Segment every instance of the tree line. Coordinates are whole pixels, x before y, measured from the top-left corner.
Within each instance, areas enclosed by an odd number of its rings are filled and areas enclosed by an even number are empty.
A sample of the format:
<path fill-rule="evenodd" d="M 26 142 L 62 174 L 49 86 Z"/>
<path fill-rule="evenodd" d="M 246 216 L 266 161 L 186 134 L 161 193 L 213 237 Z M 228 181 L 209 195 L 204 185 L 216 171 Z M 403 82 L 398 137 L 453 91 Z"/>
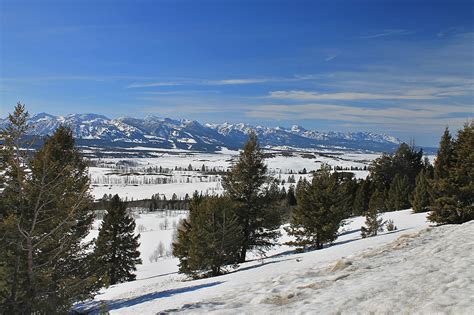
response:
<path fill-rule="evenodd" d="M 189 216 L 178 228 L 177 238 L 173 244 L 173 255 L 180 259 L 179 271 L 195 278 L 218 275 L 245 261 L 247 252 L 254 249 L 263 253 L 276 242 L 280 234 L 279 228 L 283 222 L 290 222 L 286 230 L 294 240 L 286 244 L 296 246 L 297 250 L 320 249 L 334 241 L 338 236 L 338 232 L 345 219 L 358 215 L 366 215 L 366 225 L 360 228 L 362 237 L 374 236 L 385 227 L 390 231 L 397 229 L 393 221 L 384 222 L 380 216 L 381 212 L 413 208 L 414 212 L 429 212 L 428 219 L 437 224 L 462 223 L 473 219 L 474 191 L 474 123 L 471 122 L 458 132 L 457 138 L 453 141 L 447 128 L 442 137 L 437 157 L 433 167 L 427 158 L 423 158 L 423 151 L 405 143 L 401 144 L 395 153 L 382 155 L 370 164 L 368 178 L 356 181 L 352 172 L 340 172 L 324 165 L 314 173 L 311 182 L 302 177 L 294 190 L 290 189 L 284 198 L 282 193 L 268 176 L 263 154 L 254 135 L 250 135 L 249 140 L 237 160 L 223 179 L 224 194 L 218 198 L 195 194 L 190 203 Z"/>

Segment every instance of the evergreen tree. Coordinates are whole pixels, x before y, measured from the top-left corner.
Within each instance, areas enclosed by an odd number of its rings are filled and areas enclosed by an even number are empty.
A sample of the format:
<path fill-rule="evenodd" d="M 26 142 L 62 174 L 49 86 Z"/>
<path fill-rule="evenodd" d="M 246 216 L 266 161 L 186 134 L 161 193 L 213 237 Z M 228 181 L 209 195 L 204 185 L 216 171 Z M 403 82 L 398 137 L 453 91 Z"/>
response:
<path fill-rule="evenodd" d="M 96 243 L 95 255 L 98 266 L 100 280 L 106 285 L 111 285 L 122 282 L 134 280 L 136 276 L 133 272 L 136 271 L 136 265 L 142 263 L 138 249 L 140 235 L 135 235 L 135 220 L 127 214 L 126 205 L 116 194 L 109 203 L 106 214 L 101 225 Z"/>
<path fill-rule="evenodd" d="M 8 179 L 5 183 L 5 190 L 1 193 L 0 204 L 0 230 L 3 237 L 0 265 L 6 272 L 6 279 L 0 281 L 8 284 L 2 295 L 2 308 L 5 313 L 66 312 L 74 302 L 88 297 L 96 288 L 90 268 L 90 244 L 82 241 L 88 233 L 93 219 L 90 209 L 89 182 L 86 165 L 75 146 L 71 131 L 63 127 L 58 128 L 51 137 L 46 138 L 42 146 L 31 156 L 25 155 L 21 149 L 24 145 L 23 139 L 27 130 L 27 113 L 23 105 L 18 104 L 13 115 L 9 115 L 9 124 L 2 136 L 5 142 L 2 148 L 3 163 Z M 29 168 L 28 177 L 26 172 Z"/>
<path fill-rule="evenodd" d="M 414 189 L 415 185 L 415 181 L 416 177 L 420 171 L 424 168 L 423 161 L 423 150 L 421 149 L 417 151 L 413 145 L 409 145 L 402 143 L 398 149 L 393 157 L 393 166 L 395 169 L 397 174 L 402 177 L 406 176 L 408 184 L 410 188 L 410 193 Z"/>
<path fill-rule="evenodd" d="M 379 212 L 382 212 L 385 208 L 385 193 L 377 189 L 374 192 L 370 197 L 368 209 L 371 210 L 375 209 Z"/>
<path fill-rule="evenodd" d="M 291 245 L 298 246 L 299 250 L 312 249 L 321 249 L 325 243 L 333 242 L 337 237 L 339 228 L 345 213 L 343 196 L 340 192 L 341 190 L 338 184 L 338 174 L 331 175 L 329 167 L 323 167 L 314 176 L 311 185 L 309 183 L 301 182 L 297 190 L 297 205 L 292 214 L 290 222 L 290 226 L 287 230 L 288 234 L 294 236 L 296 240 L 287 244 Z"/>
<path fill-rule="evenodd" d="M 253 249 L 264 250 L 275 244 L 276 240 L 280 234 L 278 228 L 281 222 L 281 215 L 274 205 L 275 201 L 269 198 L 269 179 L 267 175 L 267 167 L 264 162 L 264 155 L 258 144 L 257 138 L 255 134 L 251 133 L 248 140 L 238 158 L 236 162 L 226 174 L 223 179 L 223 185 L 226 194 L 236 204 L 236 211 L 237 221 L 241 228 L 243 234 L 239 262 L 245 261 L 247 251 Z"/>
<path fill-rule="evenodd" d="M 457 139 L 451 144 L 448 138 L 447 132 L 443 135 L 440 146 L 439 155 L 436 160 L 434 173 L 435 177 L 433 190 L 435 195 L 432 207 L 432 211 L 429 216 L 429 220 L 442 224 L 459 224 L 474 219 L 474 121 L 471 122 L 458 132 Z M 445 155 L 446 152 L 451 152 L 450 156 Z"/>
<path fill-rule="evenodd" d="M 379 212 L 376 208 L 372 208 L 367 211 L 366 216 L 365 226 L 361 226 L 361 236 L 364 238 L 374 236 L 376 236 L 378 232 L 382 232 L 383 230 L 384 221 L 383 220 L 380 216 Z"/>
<path fill-rule="evenodd" d="M 368 210 L 370 195 L 370 181 L 368 180 L 362 180 L 358 183 L 358 187 L 355 195 L 353 204 L 352 209 L 352 214 L 355 215 L 361 215 L 367 211 Z"/>
<path fill-rule="evenodd" d="M 330 176 L 333 176 L 336 183 L 341 201 L 339 205 L 343 210 L 344 214 L 344 218 L 349 218 L 352 214 L 352 209 L 355 197 L 357 190 L 357 183 L 354 177 L 354 173 L 350 172 L 335 172 Z"/>
<path fill-rule="evenodd" d="M 412 203 L 413 211 L 416 213 L 429 211 L 430 207 L 432 203 L 432 190 L 430 182 L 431 178 L 429 178 L 430 173 L 430 169 L 423 169 L 418 175 L 416 179 L 416 185 L 415 189 Z"/>
<path fill-rule="evenodd" d="M 189 257 L 187 257 L 187 263 L 190 270 L 190 274 L 195 277 L 210 275 L 215 276 L 223 273 L 223 268 L 227 265 L 235 266 L 240 257 L 242 232 L 234 213 L 233 204 L 227 197 L 205 197 L 198 205 L 195 215 L 190 223 L 192 227 L 189 237 L 190 244 L 189 249 Z"/>
<path fill-rule="evenodd" d="M 409 203 L 411 188 L 409 182 L 408 176 L 404 175 L 397 174 L 394 178 L 390 186 L 388 193 L 386 204 L 386 209 L 389 211 L 397 210 L 406 209 L 410 207 L 410 201 Z"/>
<path fill-rule="evenodd" d="M 383 209 L 384 199 L 384 193 L 378 190 L 376 190 L 371 196 L 369 204 L 369 208 L 366 214 L 366 219 L 365 224 L 366 226 L 361 227 L 361 235 L 363 238 L 377 235 L 377 233 L 383 231 L 384 220 L 380 216 L 381 209 Z"/>
<path fill-rule="evenodd" d="M 373 161 L 370 166 L 369 171 L 369 178 L 372 182 L 374 187 L 382 191 L 388 192 L 397 174 L 401 177 L 407 176 L 408 182 L 410 189 L 409 193 L 411 194 L 415 186 L 415 180 L 417 175 L 424 167 L 422 157 L 423 159 L 423 152 L 421 149 L 417 151 L 415 150 L 414 146 L 410 146 L 404 143 L 402 143 L 394 154 L 392 155 L 385 154 Z"/>
<path fill-rule="evenodd" d="M 436 180 L 448 177 L 449 171 L 453 163 L 454 163 L 453 144 L 452 138 L 448 128 L 446 127 L 444 132 L 441 138 L 439 147 L 436 158 L 434 164 L 434 179 Z"/>
<path fill-rule="evenodd" d="M 182 273 L 192 275 L 194 271 L 191 267 L 189 263 L 190 252 L 191 242 L 190 237 L 192 229 L 191 222 L 196 221 L 198 215 L 199 209 L 199 205 L 204 198 L 195 191 L 191 200 L 189 208 L 189 218 L 181 220 L 177 230 L 176 237 L 172 244 L 172 249 L 173 255 L 179 259 L 179 272 Z"/>
<path fill-rule="evenodd" d="M 295 189 L 294 185 L 290 185 L 287 194 L 287 202 L 290 207 L 294 206 L 298 203 L 297 202 L 295 194 Z"/>
<path fill-rule="evenodd" d="M 29 115 L 24 105 L 18 103 L 13 113 L 8 115 L 8 123 L 5 129 L 1 130 L 0 137 L 3 141 L 1 145 L 0 173 L 2 184 L 5 188 L 1 193 L 0 204 L 0 235 L 2 235 L 2 240 L 0 243 L 1 252 L 0 259 L 0 265 L 4 271 L 0 274 L 0 282 L 2 286 L 0 289 L 1 306 L 0 313 L 11 314 L 21 313 L 24 309 L 27 297 L 23 284 L 25 278 L 21 267 L 24 259 L 21 244 L 21 236 L 15 226 L 18 220 L 25 211 L 26 196 L 25 185 L 26 187 L 27 163 L 28 158 L 22 148 L 29 146 L 24 140 L 26 134 L 29 129 L 27 123 Z"/>

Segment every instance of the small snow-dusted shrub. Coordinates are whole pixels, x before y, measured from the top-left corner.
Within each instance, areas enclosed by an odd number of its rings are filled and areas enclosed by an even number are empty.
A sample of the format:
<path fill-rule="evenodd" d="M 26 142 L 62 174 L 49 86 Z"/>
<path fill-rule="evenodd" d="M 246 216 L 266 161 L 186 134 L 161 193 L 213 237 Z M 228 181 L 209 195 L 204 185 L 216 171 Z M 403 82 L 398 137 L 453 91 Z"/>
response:
<path fill-rule="evenodd" d="M 167 230 L 170 226 L 169 220 L 166 217 L 165 219 L 162 223 L 161 222 L 159 226 L 161 230 Z"/>
<path fill-rule="evenodd" d="M 397 230 L 397 226 L 394 225 L 394 221 L 390 219 L 386 221 L 386 227 L 389 232 L 392 231 L 393 231 Z"/>
<path fill-rule="evenodd" d="M 142 224 L 141 224 L 137 226 L 137 231 L 140 233 L 146 232 L 147 230 L 147 228 Z"/>
<path fill-rule="evenodd" d="M 149 261 L 151 262 L 155 262 L 160 258 L 165 256 L 165 248 L 162 242 L 160 241 L 152 254 L 151 256 L 150 254 Z"/>

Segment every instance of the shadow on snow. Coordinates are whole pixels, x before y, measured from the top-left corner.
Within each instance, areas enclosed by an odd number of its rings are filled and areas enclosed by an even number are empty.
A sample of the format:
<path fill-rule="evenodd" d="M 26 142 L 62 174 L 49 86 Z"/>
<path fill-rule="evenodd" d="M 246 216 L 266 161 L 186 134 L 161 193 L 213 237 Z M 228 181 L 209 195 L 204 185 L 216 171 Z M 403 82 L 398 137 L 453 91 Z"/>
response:
<path fill-rule="evenodd" d="M 107 311 L 119 309 L 126 307 L 130 307 L 139 304 L 147 302 L 153 300 L 163 298 L 167 298 L 177 294 L 186 293 L 218 285 L 224 282 L 219 280 L 218 282 L 214 282 L 197 285 L 190 286 L 174 289 L 167 290 L 158 292 L 154 292 L 139 296 L 128 299 L 111 300 L 106 302 L 106 307 Z M 89 303 L 83 303 L 77 306 L 71 314 L 98 314 L 101 310 L 102 305 L 102 301 L 92 301 Z"/>

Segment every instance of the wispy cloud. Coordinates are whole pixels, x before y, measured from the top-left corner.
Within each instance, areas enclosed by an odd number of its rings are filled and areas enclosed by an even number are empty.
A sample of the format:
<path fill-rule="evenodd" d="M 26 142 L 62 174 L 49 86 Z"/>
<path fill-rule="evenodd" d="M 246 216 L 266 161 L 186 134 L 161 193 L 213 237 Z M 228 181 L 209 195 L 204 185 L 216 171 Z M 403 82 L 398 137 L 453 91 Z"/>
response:
<path fill-rule="evenodd" d="M 177 80 L 170 81 L 148 82 L 141 82 L 133 83 L 127 86 L 127 88 L 145 88 L 152 87 L 175 86 L 215 86 L 246 85 L 283 82 L 296 82 L 305 80 L 309 80 L 312 78 L 308 76 L 296 76 L 282 77 L 268 77 L 246 78 L 239 78 L 217 79 L 203 79 L 189 78 Z"/>
<path fill-rule="evenodd" d="M 140 88 L 159 87 L 164 87 L 177 86 L 182 85 L 182 83 L 176 82 L 152 82 L 150 83 L 134 83 L 127 86 L 127 88 Z"/>
<path fill-rule="evenodd" d="M 0 81 L 6 82 L 17 83 L 40 83 L 58 81 L 89 81 L 102 82 L 106 81 L 127 80 L 142 80 L 146 78 L 138 76 L 127 76 L 105 75 L 53 75 L 51 76 L 35 76 L 13 77 L 6 77 L 0 78 Z"/>
<path fill-rule="evenodd" d="M 275 81 L 275 79 L 269 78 L 248 78 L 246 79 L 232 79 L 214 80 L 204 81 L 203 83 L 207 85 L 238 85 L 255 84 L 264 83 L 268 82 Z"/>
<path fill-rule="evenodd" d="M 403 29 L 385 29 L 383 31 L 371 34 L 360 36 L 360 38 L 365 39 L 370 39 L 383 37 L 392 36 L 400 36 L 413 34 L 413 31 L 411 31 Z"/>
<path fill-rule="evenodd" d="M 472 109 L 469 105 L 457 105 L 445 106 L 429 104 L 415 104 L 403 106 L 393 106 L 382 108 L 373 108 L 354 106 L 332 104 L 306 103 L 308 104 L 290 105 L 261 105 L 255 106 L 246 112 L 247 116 L 253 118 L 284 120 L 311 120 L 318 119 L 331 120 L 355 124 L 376 125 L 382 125 L 389 127 L 405 126 L 405 128 L 415 129 L 421 126 L 443 126 L 450 124 L 458 126 L 466 122 L 468 118 L 464 117 L 457 117 L 457 114 L 470 115 Z"/>
<path fill-rule="evenodd" d="M 325 58 L 326 63 L 327 62 L 334 60 L 337 56 L 338 58 L 338 54 L 331 54 L 329 55 Z"/>
<path fill-rule="evenodd" d="M 464 29 L 463 27 L 452 27 L 439 31 L 436 35 L 439 37 L 443 37 L 456 34 L 461 33 L 465 30 Z"/>
<path fill-rule="evenodd" d="M 420 100 L 435 99 L 440 97 L 431 94 L 430 91 L 413 91 L 416 93 L 410 94 L 393 95 L 387 94 L 379 94 L 360 92 L 346 92 L 326 93 L 322 93 L 306 91 L 291 90 L 289 91 L 271 91 L 267 97 L 267 98 L 278 99 L 284 99 L 298 101 L 323 100 L 339 100 L 343 101 L 366 100 Z"/>
<path fill-rule="evenodd" d="M 175 117 L 176 113 L 185 114 L 195 114 L 218 113 L 228 113 L 232 112 L 237 111 L 234 106 L 234 110 L 231 110 L 227 107 L 216 105 L 208 105 L 200 103 L 198 103 L 191 105 L 176 105 L 170 106 L 158 105 L 146 106 L 141 112 L 150 114 L 153 113 L 158 113 L 161 115 L 171 115 Z"/>

